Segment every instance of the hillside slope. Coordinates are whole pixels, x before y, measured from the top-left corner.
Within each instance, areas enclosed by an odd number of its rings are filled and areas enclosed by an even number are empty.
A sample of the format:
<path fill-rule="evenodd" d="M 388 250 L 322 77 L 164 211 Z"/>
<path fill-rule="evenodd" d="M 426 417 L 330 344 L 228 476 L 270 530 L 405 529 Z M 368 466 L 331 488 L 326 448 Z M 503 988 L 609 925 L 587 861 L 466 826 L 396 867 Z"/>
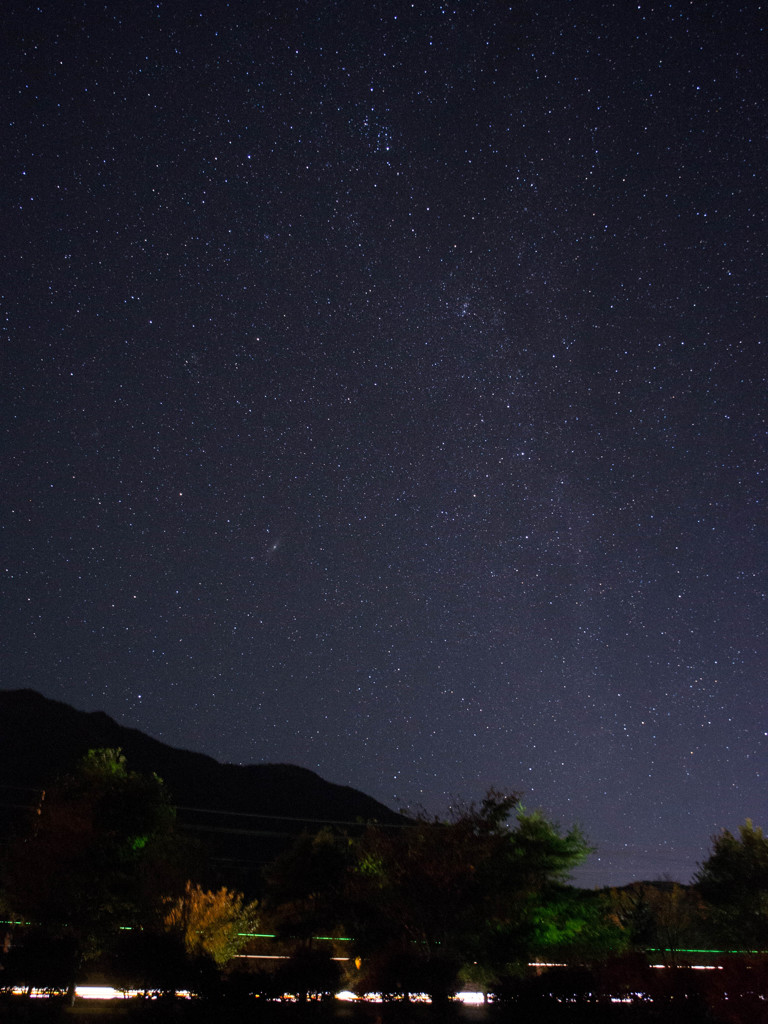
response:
<path fill-rule="evenodd" d="M 353 832 L 357 822 L 375 820 L 385 824 L 398 824 L 404 818 L 360 791 L 328 782 L 310 770 L 288 764 L 257 764 L 244 766 L 220 763 L 206 755 L 171 747 L 135 729 L 123 727 L 103 712 L 84 712 L 30 690 L 0 691 L 0 836 L 21 825 L 25 809 L 35 804 L 41 790 L 93 747 L 121 747 L 131 769 L 156 773 L 165 781 L 184 828 L 204 838 L 214 860 L 249 866 L 255 870 L 277 853 L 296 833 L 318 830 L 324 822 L 343 823 Z"/>

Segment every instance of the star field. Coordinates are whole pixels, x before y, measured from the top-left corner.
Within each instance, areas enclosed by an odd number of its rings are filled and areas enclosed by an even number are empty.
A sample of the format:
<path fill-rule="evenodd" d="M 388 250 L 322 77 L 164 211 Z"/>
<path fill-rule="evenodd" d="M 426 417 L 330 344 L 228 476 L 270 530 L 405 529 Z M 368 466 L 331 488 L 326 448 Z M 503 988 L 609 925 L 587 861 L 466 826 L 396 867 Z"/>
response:
<path fill-rule="evenodd" d="M 4 66 L 2 447 L 4 467 L 2 687 L 29 687 L 227 762 L 295 762 L 388 803 L 443 812 L 453 799 L 478 799 L 489 785 L 514 790 L 566 826 L 578 820 L 599 850 L 578 877 L 590 885 L 669 875 L 687 882 L 716 830 L 766 816 L 766 546 L 765 31 L 759 4 L 619 2 L 483 3 L 320 2 L 96 3 L 72 0 L 11 8 Z"/>

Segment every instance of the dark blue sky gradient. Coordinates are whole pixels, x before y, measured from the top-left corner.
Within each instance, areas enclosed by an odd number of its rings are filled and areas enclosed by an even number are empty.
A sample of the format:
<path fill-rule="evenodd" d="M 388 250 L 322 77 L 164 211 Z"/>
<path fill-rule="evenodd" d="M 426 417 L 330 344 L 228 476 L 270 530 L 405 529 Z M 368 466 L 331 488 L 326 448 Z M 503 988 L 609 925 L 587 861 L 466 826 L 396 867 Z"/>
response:
<path fill-rule="evenodd" d="M 4 522 L 2 687 L 29 687 L 224 761 L 293 761 L 396 806 L 443 812 L 454 799 L 478 799 L 489 785 L 515 790 L 565 825 L 579 820 L 599 851 L 579 877 L 590 885 L 664 875 L 687 881 L 717 829 L 766 816 L 766 542 L 765 35 L 759 5 L 726 3 L 481 3 L 319 2 L 93 3 L 10 4 L 4 64 L 2 445 L 7 498 Z"/>

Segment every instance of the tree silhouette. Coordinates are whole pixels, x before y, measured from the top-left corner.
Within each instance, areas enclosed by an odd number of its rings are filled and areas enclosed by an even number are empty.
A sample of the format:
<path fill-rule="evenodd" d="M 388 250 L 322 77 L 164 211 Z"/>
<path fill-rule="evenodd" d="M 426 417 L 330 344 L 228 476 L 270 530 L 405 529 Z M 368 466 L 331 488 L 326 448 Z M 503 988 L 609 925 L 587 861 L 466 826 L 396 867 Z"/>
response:
<path fill-rule="evenodd" d="M 542 937 L 536 932 L 544 910 L 559 894 L 569 871 L 585 857 L 589 849 L 577 828 L 563 835 L 538 813 L 528 814 L 517 807 L 517 797 L 490 791 L 481 804 L 461 808 L 448 822 L 421 817 L 408 827 L 394 830 L 370 826 L 359 845 L 357 862 L 351 878 L 351 906 L 361 955 L 383 979 L 389 964 L 392 986 L 412 991 L 415 977 L 436 999 L 444 999 L 455 984 L 458 971 L 468 965 L 485 970 L 487 976 L 495 976 L 526 960 Z M 561 919 L 559 936 L 567 926 Z"/>
<path fill-rule="evenodd" d="M 140 925 L 157 912 L 161 896 L 180 883 L 176 874 L 178 847 L 174 831 L 175 813 L 161 779 L 129 770 L 120 749 L 90 751 L 73 770 L 46 790 L 25 834 L 12 845 L 6 867 L 6 881 L 10 906 L 51 936 L 63 937 L 72 948 L 71 996 L 77 973 L 86 961 L 96 956 L 109 945 L 120 927 Z"/>
<path fill-rule="evenodd" d="M 726 829 L 714 837 L 712 851 L 709 857 L 701 866 L 694 879 L 696 886 L 710 909 L 712 923 L 721 941 L 725 941 L 735 947 L 763 951 L 768 950 L 768 838 L 749 819 L 740 827 L 738 837 Z"/>

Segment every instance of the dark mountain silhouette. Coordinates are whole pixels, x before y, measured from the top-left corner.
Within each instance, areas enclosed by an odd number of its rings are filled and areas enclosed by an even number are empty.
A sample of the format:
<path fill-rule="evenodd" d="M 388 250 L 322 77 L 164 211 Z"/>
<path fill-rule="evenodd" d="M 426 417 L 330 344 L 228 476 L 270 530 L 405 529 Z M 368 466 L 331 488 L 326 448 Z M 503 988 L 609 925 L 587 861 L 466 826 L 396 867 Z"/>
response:
<path fill-rule="evenodd" d="M 308 769 L 286 764 L 259 764 L 244 766 L 220 763 L 209 756 L 169 746 L 137 730 L 123 727 L 103 712 L 84 712 L 29 690 L 0 691 L 0 834 L 4 839 L 23 822 L 25 808 L 32 809 L 45 786 L 72 767 L 90 748 L 121 747 L 131 770 L 156 773 L 163 779 L 178 810 L 180 826 L 201 837 L 214 861 L 229 864 L 229 883 L 233 868 L 241 881 L 275 856 L 297 833 L 318 831 L 327 822 L 354 832 L 361 822 L 375 820 L 383 824 L 403 823 L 403 817 L 357 789 L 329 783 Z"/>

